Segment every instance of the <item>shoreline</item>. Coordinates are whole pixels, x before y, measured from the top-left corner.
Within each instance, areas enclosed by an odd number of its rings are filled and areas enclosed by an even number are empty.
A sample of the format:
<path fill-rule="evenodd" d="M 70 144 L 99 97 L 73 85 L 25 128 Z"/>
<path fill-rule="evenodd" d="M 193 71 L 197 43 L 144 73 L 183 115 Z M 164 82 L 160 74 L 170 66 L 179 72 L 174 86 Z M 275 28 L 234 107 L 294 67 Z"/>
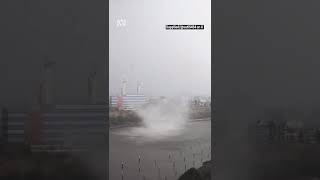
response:
<path fill-rule="evenodd" d="M 115 129 L 119 129 L 129 127 L 136 127 L 141 125 L 141 124 L 127 123 L 129 124 L 118 125 L 110 127 L 109 128 L 110 130 Z"/>
<path fill-rule="evenodd" d="M 203 121 L 211 121 L 211 117 L 206 117 L 208 118 L 202 118 L 190 119 L 189 123 L 190 122 L 194 122 Z"/>
<path fill-rule="evenodd" d="M 109 128 L 110 130 L 117 129 L 132 127 L 141 127 L 142 125 L 142 123 L 125 123 L 127 124 L 118 125 L 110 127 Z M 186 122 L 188 123 L 196 122 L 207 121 L 211 121 L 211 117 L 207 117 L 209 118 L 204 118 L 190 119 Z"/>

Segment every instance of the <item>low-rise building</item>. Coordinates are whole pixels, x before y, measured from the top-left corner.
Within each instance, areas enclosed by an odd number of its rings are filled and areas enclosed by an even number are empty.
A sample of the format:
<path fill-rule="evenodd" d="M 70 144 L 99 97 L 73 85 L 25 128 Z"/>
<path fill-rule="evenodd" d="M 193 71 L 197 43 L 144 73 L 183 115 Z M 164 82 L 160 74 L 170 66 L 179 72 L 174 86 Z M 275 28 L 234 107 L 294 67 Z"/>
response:
<path fill-rule="evenodd" d="M 111 107 L 120 109 L 125 110 L 134 110 L 140 107 L 146 103 L 146 97 L 143 95 L 125 95 L 123 96 L 110 96 L 110 105 Z"/>

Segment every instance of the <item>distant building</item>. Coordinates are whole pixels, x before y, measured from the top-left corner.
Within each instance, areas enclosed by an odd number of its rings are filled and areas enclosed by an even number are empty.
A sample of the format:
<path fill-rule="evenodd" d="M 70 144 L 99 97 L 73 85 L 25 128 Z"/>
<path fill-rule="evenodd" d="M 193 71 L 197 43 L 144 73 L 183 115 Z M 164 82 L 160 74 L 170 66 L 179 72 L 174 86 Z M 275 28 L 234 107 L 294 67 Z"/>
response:
<path fill-rule="evenodd" d="M 211 97 L 201 96 L 196 96 L 191 98 L 191 102 L 193 106 L 198 106 L 207 107 L 211 106 Z"/>
<path fill-rule="evenodd" d="M 116 96 L 111 96 L 110 99 L 110 105 L 111 107 L 126 110 L 132 110 L 136 109 L 140 107 L 146 103 L 146 98 L 145 96 L 140 94 L 141 95 L 134 95 Z"/>
<path fill-rule="evenodd" d="M 121 91 L 121 95 L 119 96 L 110 96 L 109 103 L 109 104 L 111 108 L 115 108 L 123 110 L 134 110 L 140 107 L 146 103 L 146 97 L 141 92 L 142 86 L 142 82 L 137 82 L 137 90 L 136 94 L 127 94 L 127 80 L 124 78 L 123 77 Z"/>

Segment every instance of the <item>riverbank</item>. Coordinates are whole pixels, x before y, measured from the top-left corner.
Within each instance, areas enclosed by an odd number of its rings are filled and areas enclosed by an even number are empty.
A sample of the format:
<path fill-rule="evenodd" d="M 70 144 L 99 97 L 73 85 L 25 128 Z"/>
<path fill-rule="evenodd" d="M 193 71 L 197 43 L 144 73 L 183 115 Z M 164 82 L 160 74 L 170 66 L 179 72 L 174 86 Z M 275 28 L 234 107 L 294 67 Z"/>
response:
<path fill-rule="evenodd" d="M 132 111 L 110 111 L 109 116 L 110 128 L 108 129 L 114 129 L 128 127 L 140 126 L 143 125 L 143 121 L 142 119 L 136 112 Z M 211 119 L 211 113 L 208 111 L 204 111 L 206 112 L 198 112 L 199 114 L 196 112 L 190 113 L 189 120 L 190 122 L 201 121 L 210 121 Z"/>
<path fill-rule="evenodd" d="M 110 129 L 115 128 L 129 126 L 138 125 L 142 123 L 142 119 L 140 118 L 136 112 L 132 111 L 125 111 L 111 110 L 109 113 L 109 121 Z"/>
<path fill-rule="evenodd" d="M 204 118 L 200 118 L 190 119 L 190 122 L 194 122 L 203 121 L 211 121 L 211 117 L 208 117 Z"/>

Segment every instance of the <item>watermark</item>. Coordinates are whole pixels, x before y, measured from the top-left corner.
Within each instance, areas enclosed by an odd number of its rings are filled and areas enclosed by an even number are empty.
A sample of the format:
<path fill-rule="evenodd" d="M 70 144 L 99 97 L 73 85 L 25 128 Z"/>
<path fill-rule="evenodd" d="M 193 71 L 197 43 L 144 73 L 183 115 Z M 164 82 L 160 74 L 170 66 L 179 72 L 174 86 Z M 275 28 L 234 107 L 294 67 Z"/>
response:
<path fill-rule="evenodd" d="M 204 30 L 204 25 L 166 25 L 166 30 Z"/>
<path fill-rule="evenodd" d="M 128 24 L 127 23 L 126 19 L 117 19 L 116 22 L 116 26 L 119 27 L 124 27 Z"/>

